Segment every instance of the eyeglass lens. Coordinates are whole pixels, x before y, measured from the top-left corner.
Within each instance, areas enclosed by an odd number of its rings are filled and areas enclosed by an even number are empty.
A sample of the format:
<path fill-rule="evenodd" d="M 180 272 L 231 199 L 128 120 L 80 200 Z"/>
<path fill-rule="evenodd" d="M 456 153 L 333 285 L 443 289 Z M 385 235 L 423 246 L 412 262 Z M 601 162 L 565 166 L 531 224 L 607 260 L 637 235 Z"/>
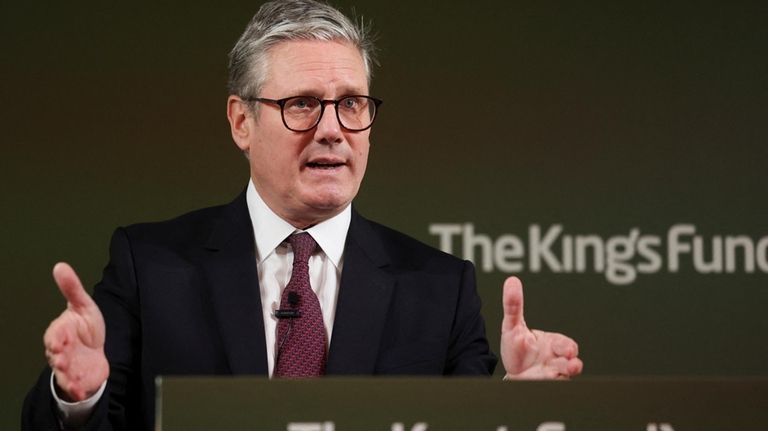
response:
<path fill-rule="evenodd" d="M 290 130 L 303 131 L 313 128 L 318 122 L 324 110 L 321 100 L 313 97 L 305 96 L 299 96 L 286 99 L 282 109 L 283 119 Z M 351 130 L 362 130 L 368 128 L 371 124 L 375 115 L 376 106 L 372 99 L 362 96 L 349 96 L 339 100 L 336 109 L 338 120 L 344 128 Z"/>

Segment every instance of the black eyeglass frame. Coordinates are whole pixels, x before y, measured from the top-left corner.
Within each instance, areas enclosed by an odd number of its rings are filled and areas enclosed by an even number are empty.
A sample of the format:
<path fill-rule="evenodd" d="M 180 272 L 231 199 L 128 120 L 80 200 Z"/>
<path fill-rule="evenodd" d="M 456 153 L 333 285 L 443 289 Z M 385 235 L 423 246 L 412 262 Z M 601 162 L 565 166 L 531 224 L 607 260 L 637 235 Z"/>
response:
<path fill-rule="evenodd" d="M 336 100 L 330 99 L 322 99 L 312 96 L 293 96 L 280 99 L 273 99 L 257 97 L 252 97 L 242 98 L 243 101 L 252 102 L 269 103 L 279 105 L 281 112 L 281 118 L 284 125 L 287 129 L 296 132 L 305 132 L 313 129 L 319 124 L 323 116 L 326 104 L 333 104 L 337 119 L 340 126 L 349 131 L 358 132 L 371 128 L 377 116 L 379 107 L 384 101 L 374 97 L 363 95 L 348 95 Z M 285 119 L 284 108 L 287 101 L 295 98 L 304 98 L 313 99 L 319 102 L 321 106 L 320 114 L 315 122 L 312 126 L 305 129 L 296 129 L 289 127 Z M 370 123 L 367 127 L 358 129 L 352 128 L 345 126 L 340 117 L 338 107 L 341 102 L 349 98 L 365 98 L 374 103 L 374 108 L 373 117 Z"/>

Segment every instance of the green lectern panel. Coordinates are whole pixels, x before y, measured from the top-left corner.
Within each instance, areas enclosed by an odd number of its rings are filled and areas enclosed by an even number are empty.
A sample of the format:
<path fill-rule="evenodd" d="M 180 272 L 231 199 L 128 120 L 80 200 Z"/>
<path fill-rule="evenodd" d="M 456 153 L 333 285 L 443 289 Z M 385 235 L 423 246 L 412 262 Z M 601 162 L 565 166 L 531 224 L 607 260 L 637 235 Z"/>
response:
<path fill-rule="evenodd" d="M 490 379 L 327 379 L 300 381 L 274 381 L 258 378 L 172 378 L 158 379 L 158 430 L 167 431 L 219 430 L 344 431 L 356 430 L 412 431 L 468 430 L 485 431 L 637 430 L 642 431 L 720 430 L 768 430 L 768 379 L 583 379 L 567 382 L 503 382 Z"/>

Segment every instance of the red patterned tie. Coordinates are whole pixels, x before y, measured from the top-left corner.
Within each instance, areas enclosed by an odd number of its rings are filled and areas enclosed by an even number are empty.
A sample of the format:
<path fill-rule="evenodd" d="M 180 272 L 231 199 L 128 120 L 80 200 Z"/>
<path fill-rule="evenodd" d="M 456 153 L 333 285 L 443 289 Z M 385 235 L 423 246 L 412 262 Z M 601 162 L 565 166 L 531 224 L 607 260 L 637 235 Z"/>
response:
<path fill-rule="evenodd" d="M 324 375 L 327 356 L 327 338 L 319 302 L 309 283 L 308 260 L 317 247 L 317 243 L 308 233 L 304 232 L 288 237 L 293 250 L 293 268 L 290 280 L 282 293 L 280 310 L 298 311 L 298 317 L 285 317 L 280 319 L 277 326 L 277 359 L 274 373 L 274 377 L 309 377 Z"/>

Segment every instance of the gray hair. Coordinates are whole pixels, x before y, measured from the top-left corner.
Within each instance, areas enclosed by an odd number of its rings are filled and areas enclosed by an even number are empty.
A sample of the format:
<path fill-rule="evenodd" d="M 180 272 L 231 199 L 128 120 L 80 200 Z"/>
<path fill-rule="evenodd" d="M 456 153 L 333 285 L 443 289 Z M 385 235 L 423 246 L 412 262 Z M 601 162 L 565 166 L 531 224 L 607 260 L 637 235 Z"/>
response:
<path fill-rule="evenodd" d="M 229 94 L 244 97 L 258 96 L 265 82 L 266 76 L 269 50 L 280 42 L 298 40 L 344 41 L 350 43 L 358 49 L 363 59 L 369 86 L 370 86 L 372 64 L 375 60 L 375 49 L 372 36 L 369 28 L 361 18 L 358 23 L 354 23 L 338 10 L 325 3 L 313 0 L 275 0 L 263 4 L 249 23 L 229 55 L 229 67 L 228 90 Z"/>

